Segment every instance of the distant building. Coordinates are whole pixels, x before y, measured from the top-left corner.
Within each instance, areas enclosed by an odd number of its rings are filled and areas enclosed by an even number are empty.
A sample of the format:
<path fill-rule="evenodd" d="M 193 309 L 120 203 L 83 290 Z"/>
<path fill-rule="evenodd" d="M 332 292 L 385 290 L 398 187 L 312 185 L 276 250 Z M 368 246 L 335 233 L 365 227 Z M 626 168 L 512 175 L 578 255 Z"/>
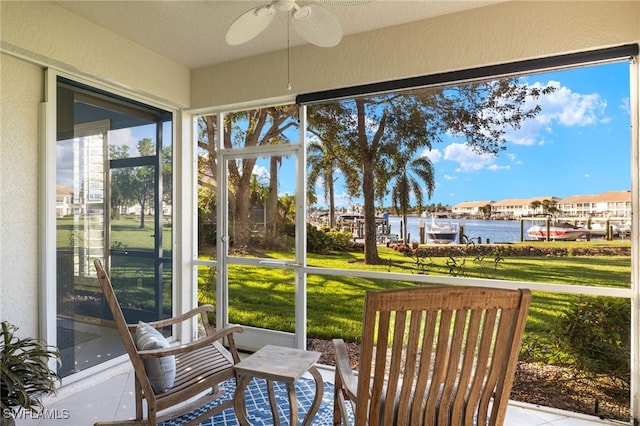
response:
<path fill-rule="evenodd" d="M 481 208 L 488 204 L 492 205 L 492 218 L 511 218 L 515 219 L 544 213 L 542 205 L 535 209 L 530 206 L 536 201 L 543 202 L 547 200 L 554 202 L 558 214 L 563 216 L 582 217 L 586 216 L 603 217 L 631 218 L 631 191 L 610 191 L 599 194 L 591 195 L 575 195 L 563 199 L 553 196 L 545 196 L 516 199 L 507 199 L 499 201 L 468 201 L 457 204 L 452 207 L 453 216 L 477 217 L 481 215 Z"/>
<path fill-rule="evenodd" d="M 559 210 L 565 215 L 570 216 L 583 216 L 618 217 L 631 218 L 631 191 L 610 191 L 605 193 L 590 195 L 578 195 L 565 198 L 558 205 Z"/>
<path fill-rule="evenodd" d="M 556 203 L 560 200 L 558 197 L 550 196 L 542 196 L 540 197 L 509 199 L 496 202 L 492 205 L 493 214 L 500 218 L 517 218 L 525 216 L 530 216 L 543 213 L 542 206 L 534 209 L 530 206 L 537 200 L 541 203 L 545 200 L 549 200 Z"/>
<path fill-rule="evenodd" d="M 456 205 L 451 208 L 451 213 L 456 216 L 463 216 L 472 217 L 480 215 L 481 208 L 488 204 L 493 205 L 495 202 L 491 200 L 487 200 L 485 201 L 481 201 L 463 202 Z"/>
<path fill-rule="evenodd" d="M 56 185 L 56 217 L 63 217 L 69 215 L 73 213 L 73 191 L 71 188 L 61 185 Z"/>

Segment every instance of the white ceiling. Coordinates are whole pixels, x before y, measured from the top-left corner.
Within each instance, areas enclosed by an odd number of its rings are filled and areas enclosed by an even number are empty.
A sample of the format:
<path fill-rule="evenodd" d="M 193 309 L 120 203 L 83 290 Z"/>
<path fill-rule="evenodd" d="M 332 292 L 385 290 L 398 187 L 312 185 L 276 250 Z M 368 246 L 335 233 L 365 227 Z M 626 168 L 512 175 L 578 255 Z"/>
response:
<path fill-rule="evenodd" d="M 261 1 L 240 0 L 174 1 L 117 1 L 49 0 L 65 9 L 165 57 L 169 58 L 189 68 L 197 68 L 287 48 L 287 29 L 286 14 L 280 13 L 268 28 L 251 41 L 239 46 L 229 46 L 225 41 L 225 32 L 234 19 L 249 9 L 259 5 L 269 4 L 269 0 Z M 342 6 L 325 5 L 338 19 L 345 35 L 354 34 L 488 5 L 505 0 L 380 0 L 365 4 Z M 291 28 L 290 35 L 290 47 L 306 44 Z M 342 0 L 324 0 L 328 3 L 338 3 Z"/>

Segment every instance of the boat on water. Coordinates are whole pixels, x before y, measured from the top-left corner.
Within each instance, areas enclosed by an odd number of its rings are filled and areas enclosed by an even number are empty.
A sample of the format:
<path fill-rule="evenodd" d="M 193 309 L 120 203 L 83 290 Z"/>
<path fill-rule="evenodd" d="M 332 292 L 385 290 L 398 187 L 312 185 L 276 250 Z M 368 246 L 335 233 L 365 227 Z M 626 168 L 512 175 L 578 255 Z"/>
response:
<path fill-rule="evenodd" d="M 574 241 L 581 237 L 589 234 L 590 232 L 588 229 L 565 222 L 558 222 L 550 224 L 548 228 L 546 224 L 532 226 L 527 231 L 527 235 L 531 238 L 539 240 L 546 240 L 548 231 L 548 239 L 553 240 Z"/>
<path fill-rule="evenodd" d="M 428 243 L 437 244 L 449 244 L 455 241 L 458 237 L 458 224 L 450 221 L 446 222 L 436 222 L 435 217 L 432 216 L 430 224 L 426 224 L 425 229 L 425 236 Z"/>
<path fill-rule="evenodd" d="M 612 237 L 620 237 L 623 233 L 622 226 L 618 224 L 614 223 L 604 224 L 599 222 L 591 223 L 591 226 L 589 230 L 591 235 L 594 236 L 605 237 L 609 231 Z"/>

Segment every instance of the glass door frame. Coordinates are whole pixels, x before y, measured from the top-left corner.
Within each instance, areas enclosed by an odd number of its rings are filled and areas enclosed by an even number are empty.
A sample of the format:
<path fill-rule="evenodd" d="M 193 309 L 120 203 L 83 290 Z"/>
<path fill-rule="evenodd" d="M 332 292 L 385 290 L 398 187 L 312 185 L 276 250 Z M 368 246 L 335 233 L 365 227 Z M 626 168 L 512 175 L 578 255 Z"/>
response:
<path fill-rule="evenodd" d="M 243 326 L 245 331 L 234 339 L 240 349 L 255 350 L 267 344 L 306 349 L 307 298 L 306 289 L 306 219 L 307 213 L 305 200 L 306 176 L 306 154 L 305 150 L 306 116 L 306 107 L 302 106 L 299 111 L 299 142 L 285 145 L 272 145 L 259 147 L 235 149 L 217 149 L 218 173 L 216 179 L 224 184 L 218 186 L 217 196 L 217 228 L 220 232 L 217 237 L 216 248 L 218 255 L 216 261 L 217 276 L 216 283 L 216 324 L 223 327 L 229 325 L 229 300 L 228 267 L 235 262 L 228 257 L 229 242 L 228 177 L 227 169 L 228 160 L 240 158 L 245 156 L 260 157 L 295 155 L 296 159 L 295 230 L 295 259 L 291 261 L 277 261 L 269 260 L 267 265 L 264 258 L 244 258 L 242 264 L 260 267 L 276 267 L 294 270 L 295 290 L 295 334 Z M 218 141 L 224 140 L 224 113 L 219 113 L 217 117 Z"/>
<path fill-rule="evenodd" d="M 39 298 L 38 325 L 40 338 L 54 346 L 57 344 L 57 291 L 56 287 L 57 259 L 56 187 L 57 115 L 57 91 L 59 78 L 66 79 L 100 92 L 104 92 L 134 103 L 139 102 L 170 114 L 172 147 L 174 154 L 179 143 L 177 128 L 180 110 L 174 105 L 161 103 L 136 91 L 126 91 L 87 77 L 50 68 L 44 70 L 44 100 L 39 106 L 39 124 L 40 155 L 39 176 L 38 180 L 40 189 L 38 214 L 41 219 L 39 244 L 40 250 L 39 284 L 38 293 Z M 127 371 L 129 367 L 124 362 L 128 356 L 123 354 L 62 378 L 58 386 L 65 386 L 89 377 L 94 377 L 98 374 L 110 376 L 117 371 Z M 181 314 L 181 307 L 176 306 L 177 294 L 180 288 L 180 280 L 177 276 L 172 285 L 172 302 L 173 310 Z M 175 177 L 181 169 L 174 156 L 171 176 Z M 56 360 L 49 360 L 49 367 L 56 372 L 59 367 Z M 174 328 L 174 336 L 178 338 L 184 334 L 185 329 Z M 181 194 L 181 190 L 174 185 L 173 197 L 175 201 Z M 175 252 L 171 261 L 172 271 L 177 261 Z M 172 231 L 172 240 L 176 237 L 175 219 Z M 188 333 L 186 341 L 191 337 Z M 110 257 L 106 252 L 105 257 Z"/>

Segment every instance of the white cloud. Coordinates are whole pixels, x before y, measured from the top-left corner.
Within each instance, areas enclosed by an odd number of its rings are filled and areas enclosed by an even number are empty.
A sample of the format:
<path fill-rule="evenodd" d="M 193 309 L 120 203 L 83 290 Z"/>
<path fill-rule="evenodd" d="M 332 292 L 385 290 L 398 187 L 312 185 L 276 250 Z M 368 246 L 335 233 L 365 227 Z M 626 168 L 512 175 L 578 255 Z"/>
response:
<path fill-rule="evenodd" d="M 517 155 L 512 153 L 507 153 L 506 156 L 512 163 L 518 165 L 522 165 L 523 163 L 522 161 L 518 159 Z"/>
<path fill-rule="evenodd" d="M 558 125 L 569 127 L 583 127 L 599 123 L 607 122 L 610 118 L 605 116 L 607 103 L 598 93 L 582 94 L 574 92 L 569 88 L 556 81 L 550 81 L 546 84 L 539 82 L 534 83 L 529 86 L 540 89 L 546 86 L 552 86 L 556 89 L 553 93 L 542 95 L 537 99 L 530 98 L 526 101 L 525 108 L 530 108 L 540 105 L 541 111 L 535 118 L 523 121 L 520 129 L 507 131 L 506 139 L 515 144 L 524 145 L 544 144 L 543 135 L 551 132 L 553 126 Z"/>
<path fill-rule="evenodd" d="M 336 209 L 348 208 L 354 203 L 354 199 L 344 192 L 334 194 L 334 201 Z M 324 197 L 324 189 L 317 190 L 317 200 L 316 207 L 327 208 L 329 207 L 329 199 Z"/>
<path fill-rule="evenodd" d="M 258 165 L 255 165 L 253 171 L 252 169 L 252 174 L 257 176 L 258 181 L 265 180 L 269 180 L 270 176 L 269 170 L 266 167 Z"/>
<path fill-rule="evenodd" d="M 348 193 L 344 192 L 337 194 L 334 195 L 334 199 L 336 208 L 348 208 L 354 201 L 352 197 L 350 197 Z M 328 206 L 328 199 L 326 202 Z"/>
<path fill-rule="evenodd" d="M 442 160 L 443 156 L 442 152 L 438 149 L 425 149 L 420 156 L 421 157 L 425 157 L 431 161 L 434 164 Z"/>
<path fill-rule="evenodd" d="M 624 97 L 626 98 L 623 98 L 618 108 L 628 114 L 629 112 L 630 114 L 630 102 L 629 97 Z"/>
<path fill-rule="evenodd" d="M 457 179 L 457 176 L 453 176 L 448 174 L 446 174 L 442 177 L 446 180 L 453 180 Z"/>
<path fill-rule="evenodd" d="M 138 155 L 137 152 L 137 147 L 138 141 L 133 135 L 131 128 L 123 128 L 121 129 L 112 130 L 108 132 L 108 144 L 118 146 L 118 147 L 126 145 L 130 148 L 130 152 L 134 151 L 136 152 L 129 155 L 134 156 Z"/>
<path fill-rule="evenodd" d="M 486 168 L 493 171 L 504 170 L 508 170 L 512 167 L 508 165 L 501 166 L 496 164 L 492 164 L 490 165 Z"/>
<path fill-rule="evenodd" d="M 467 172 L 485 169 L 492 167 L 497 167 L 495 164 L 496 157 L 490 154 L 483 153 L 481 154 L 475 152 L 469 145 L 460 143 L 453 143 L 444 148 L 444 159 L 460 163 L 456 171 Z"/>

